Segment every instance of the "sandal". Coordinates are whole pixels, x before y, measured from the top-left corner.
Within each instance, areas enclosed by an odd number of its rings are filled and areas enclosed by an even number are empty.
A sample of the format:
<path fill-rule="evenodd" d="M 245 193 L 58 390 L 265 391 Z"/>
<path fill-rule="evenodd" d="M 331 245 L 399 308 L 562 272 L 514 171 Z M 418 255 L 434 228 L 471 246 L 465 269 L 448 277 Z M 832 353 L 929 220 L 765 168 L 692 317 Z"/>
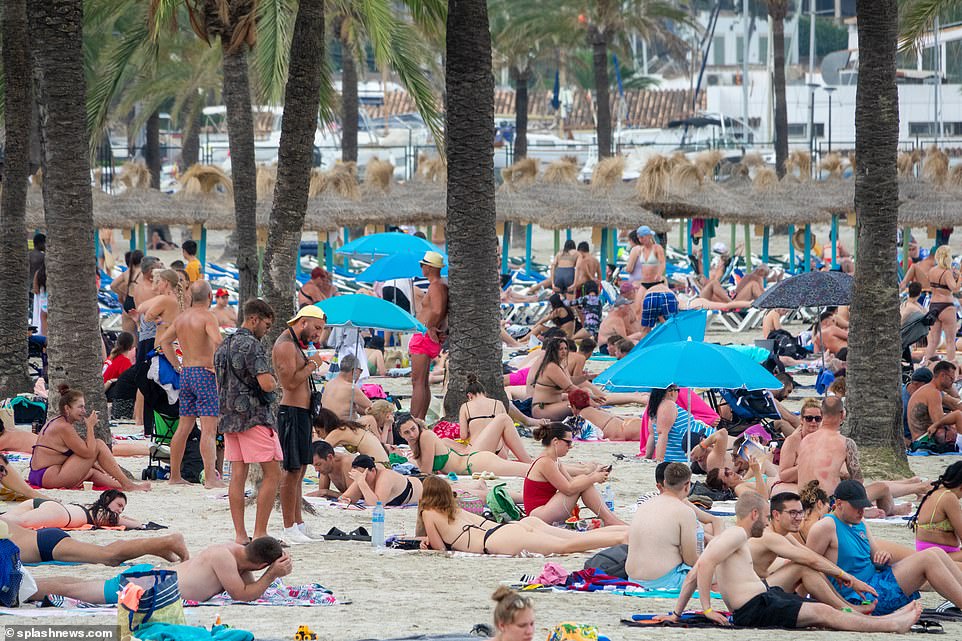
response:
<path fill-rule="evenodd" d="M 354 540 L 351 536 L 343 531 L 336 527 L 332 527 L 323 537 L 324 540 L 333 541 L 347 541 Z"/>
<path fill-rule="evenodd" d="M 345 540 L 370 542 L 372 538 L 368 531 L 363 527 L 359 527 L 345 535 Z"/>

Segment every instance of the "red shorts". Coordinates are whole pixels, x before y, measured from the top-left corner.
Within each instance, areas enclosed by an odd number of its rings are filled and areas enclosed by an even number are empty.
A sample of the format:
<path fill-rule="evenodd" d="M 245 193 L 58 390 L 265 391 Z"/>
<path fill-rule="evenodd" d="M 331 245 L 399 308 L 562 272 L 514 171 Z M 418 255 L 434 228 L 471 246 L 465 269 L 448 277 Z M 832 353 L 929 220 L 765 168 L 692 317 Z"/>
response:
<path fill-rule="evenodd" d="M 428 334 L 423 333 L 413 335 L 409 342 L 408 348 L 409 354 L 422 354 L 427 355 L 432 359 L 438 357 L 441 351 L 441 345 L 430 338 Z"/>
<path fill-rule="evenodd" d="M 225 459 L 230 462 L 259 463 L 284 460 L 279 440 L 275 430 L 258 424 L 244 432 L 225 434 Z"/>

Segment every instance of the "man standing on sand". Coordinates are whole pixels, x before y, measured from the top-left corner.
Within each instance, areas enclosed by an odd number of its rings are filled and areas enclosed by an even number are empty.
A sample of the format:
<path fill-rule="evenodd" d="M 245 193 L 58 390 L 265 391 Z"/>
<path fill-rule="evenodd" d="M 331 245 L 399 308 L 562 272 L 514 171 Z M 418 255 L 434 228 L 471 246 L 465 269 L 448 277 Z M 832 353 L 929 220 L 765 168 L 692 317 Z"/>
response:
<path fill-rule="evenodd" d="M 217 544 L 207 548 L 197 555 L 170 568 L 177 574 L 177 582 L 182 598 L 193 601 L 204 602 L 225 591 L 232 599 L 243 602 L 254 601 L 261 597 L 274 580 L 289 575 L 293 568 L 292 560 L 282 549 L 279 540 L 269 537 L 260 537 L 243 546 L 236 543 Z M 126 569 L 116 576 L 105 581 L 97 579 L 80 579 L 70 576 L 51 577 L 37 580 L 37 592 L 29 600 L 40 600 L 49 594 L 56 594 L 90 603 L 113 604 L 117 602 L 122 577 L 126 574 L 148 571 L 154 568 L 147 564 L 140 564 Z M 259 579 L 254 579 L 253 572 L 265 570 Z"/>
<path fill-rule="evenodd" d="M 229 304 L 229 294 L 226 289 L 221 288 L 216 291 L 215 298 L 215 305 L 212 311 L 217 319 L 221 328 L 235 328 L 237 320 L 237 312 Z"/>
<path fill-rule="evenodd" d="M 232 470 L 228 498 L 235 534 L 235 542 L 246 545 L 249 541 L 244 518 L 246 500 L 245 488 L 249 464 L 259 464 L 264 474 L 258 492 L 253 538 L 266 537 L 269 518 L 275 501 L 280 480 L 280 462 L 283 458 L 270 398 L 278 384 L 271 372 L 269 359 L 261 341 L 269 330 L 274 320 L 274 310 L 265 302 L 259 299 L 251 299 L 244 305 L 244 324 L 223 342 L 214 355 L 218 387 L 220 416 L 218 431 L 224 435 L 226 460 L 231 462 Z"/>
<path fill-rule="evenodd" d="M 894 611 L 920 598 L 918 591 L 926 584 L 958 607 L 962 606 L 962 571 L 943 549 L 935 547 L 912 553 L 894 564 L 890 553 L 879 549 L 863 520 L 864 510 L 872 505 L 862 484 L 853 480 L 845 480 L 834 490 L 835 502 L 834 510 L 812 526 L 806 539 L 806 544 L 811 550 L 835 563 L 842 569 L 873 587 L 877 591 L 876 614 L 886 614 Z M 840 594 L 851 602 L 861 601 L 853 590 L 832 579 Z"/>
<path fill-rule="evenodd" d="M 711 541 L 686 579 L 673 611 L 664 619 L 677 623 L 680 617 L 674 613 L 683 613 L 697 587 L 703 614 L 716 624 L 728 626 L 728 618 L 711 608 L 711 590 L 714 577 L 725 604 L 732 613 L 732 624 L 745 627 L 792 629 L 814 627 L 863 632 L 907 632 L 921 615 L 921 605 L 912 602 L 890 615 L 876 617 L 854 612 L 846 612 L 784 591 L 778 587 L 768 587 L 754 572 L 749 543 L 750 539 L 761 537 L 768 523 L 768 502 L 756 492 L 747 492 L 738 499 L 735 508 L 736 523 Z"/>
<path fill-rule="evenodd" d="M 427 251 L 420 263 L 424 277 L 429 281 L 429 290 L 421 302 L 417 316 L 427 329 L 424 333 L 416 334 L 411 338 L 408 348 L 411 356 L 411 365 L 412 393 L 410 409 L 412 416 L 424 420 L 430 403 L 429 373 L 431 361 L 440 354 L 447 330 L 448 298 L 448 284 L 439 276 L 444 264 L 443 256 L 437 252 Z"/>
<path fill-rule="evenodd" d="M 289 544 L 307 543 L 314 540 L 307 536 L 302 514 L 302 480 L 308 465 L 312 462 L 311 446 L 313 429 L 312 387 L 309 379 L 322 364 L 320 356 L 315 354 L 308 358 L 304 351 L 309 343 L 318 343 L 327 319 L 322 310 L 314 305 L 307 305 L 299 310 L 296 315 L 287 322 L 288 327 L 275 341 L 272 352 L 272 360 L 282 390 L 282 395 L 277 415 L 277 431 L 283 455 L 283 469 L 280 492 L 284 528 L 282 537 Z"/>
<path fill-rule="evenodd" d="M 629 579 L 650 590 L 679 590 L 698 557 L 697 538 L 698 520 L 692 508 L 685 502 L 690 488 L 691 470 L 682 463 L 669 463 L 665 468 L 660 494 L 639 505 L 629 529 L 628 551 L 625 567 Z"/>
<path fill-rule="evenodd" d="M 576 297 L 586 296 L 582 286 L 589 282 L 595 282 L 597 287 L 597 291 L 602 292 L 601 287 L 602 277 L 600 267 L 600 263 L 590 252 L 590 247 L 587 242 L 583 241 L 577 245 L 578 258 L 575 267 L 575 276 L 573 288 Z"/>
<path fill-rule="evenodd" d="M 171 364 L 180 374 L 179 410 L 180 418 L 170 446 L 170 484 L 186 484 L 181 475 L 181 466 L 188 438 L 199 417 L 201 427 L 201 437 L 200 448 L 204 466 L 204 484 L 207 489 L 226 487 L 219 477 L 216 462 L 216 438 L 219 409 L 219 403 L 214 366 L 214 353 L 222 340 L 217 319 L 210 310 L 211 288 L 207 280 L 200 280 L 190 285 L 191 306 L 180 313 L 160 339 L 160 343 Z M 181 365 L 177 364 L 173 344 L 177 339 L 182 354 Z"/>
<path fill-rule="evenodd" d="M 202 265 L 197 256 L 198 247 L 196 241 L 191 239 L 184 241 L 182 248 L 182 252 L 185 262 L 185 271 L 187 272 L 190 282 L 193 283 L 203 278 Z"/>

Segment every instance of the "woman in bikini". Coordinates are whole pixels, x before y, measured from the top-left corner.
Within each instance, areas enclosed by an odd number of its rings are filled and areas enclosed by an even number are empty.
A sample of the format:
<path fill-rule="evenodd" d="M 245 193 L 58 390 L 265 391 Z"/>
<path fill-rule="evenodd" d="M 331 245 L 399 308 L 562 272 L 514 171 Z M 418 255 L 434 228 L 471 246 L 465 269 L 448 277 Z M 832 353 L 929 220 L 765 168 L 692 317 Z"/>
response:
<path fill-rule="evenodd" d="M 576 324 L 577 318 L 575 314 L 565 301 L 560 294 L 555 293 L 549 297 L 550 311 L 533 326 L 530 333 L 531 336 L 539 337 L 549 329 L 549 324 L 563 331 L 565 335 L 569 337 L 573 335 L 576 330 Z"/>
<path fill-rule="evenodd" d="M 604 411 L 593 405 L 590 395 L 582 389 L 575 389 L 568 393 L 567 397 L 573 416 L 589 423 L 597 428 L 603 433 L 605 439 L 612 441 L 638 441 L 640 437 L 642 419 L 637 417 L 620 416 Z"/>
<path fill-rule="evenodd" d="M 473 445 L 476 449 L 493 451 L 498 454 L 506 445 L 519 461 L 530 463 L 532 459 L 525 449 L 524 444 L 515 427 L 512 419 L 501 402 L 487 397 L 485 389 L 476 376 L 472 374 L 467 377 L 465 388 L 468 401 L 462 405 L 459 411 L 460 437 Z"/>
<path fill-rule="evenodd" d="M 573 445 L 573 435 L 570 426 L 555 422 L 535 429 L 534 436 L 544 447 L 543 453 L 533 462 L 525 476 L 523 487 L 524 505 L 527 514 L 549 523 L 564 521 L 571 515 L 574 508 L 580 500 L 607 525 L 626 525 L 607 508 L 595 484 L 607 482 L 611 467 L 605 469 L 595 465 L 586 473 L 573 475 L 561 465 L 559 459 L 569 453 Z"/>
<path fill-rule="evenodd" d="M 962 554 L 959 534 L 962 530 L 962 507 L 959 502 L 962 497 L 962 462 L 954 462 L 934 482 L 932 488 L 921 500 L 915 514 L 910 520 L 910 525 L 915 531 L 917 552 L 932 547 L 942 548 L 954 561 L 962 561 Z"/>
<path fill-rule="evenodd" d="M 544 355 L 537 367 L 532 367 L 528 375 L 527 382 L 532 398 L 532 417 L 537 418 L 547 418 L 551 420 L 561 420 L 572 414 L 565 394 L 577 388 L 573 383 L 565 368 L 565 361 L 569 350 L 565 339 L 552 339 L 543 345 Z"/>
<path fill-rule="evenodd" d="M 386 507 L 398 507 L 418 503 L 422 493 L 422 484 L 418 478 L 404 475 L 376 464 L 370 456 L 358 455 L 352 462 L 352 467 L 349 476 L 352 482 L 346 491 L 339 497 L 340 501 L 350 504 L 363 500 L 366 506 L 372 507 L 379 501 Z"/>
<path fill-rule="evenodd" d="M 627 527 L 603 528 L 586 532 L 578 532 L 551 526 L 537 518 L 527 517 L 515 522 L 501 524 L 459 509 L 451 486 L 442 478 L 433 475 L 425 477 L 418 515 L 418 531 L 423 532 L 422 549 L 465 552 L 477 554 L 495 554 L 515 556 L 523 552 L 538 554 L 570 554 L 627 543 Z"/>
<path fill-rule="evenodd" d="M 955 304 L 956 300 L 953 294 L 959 291 L 959 282 L 952 269 L 952 255 L 949 245 L 944 245 L 935 250 L 935 265 L 929 271 L 928 276 L 932 290 L 929 311 L 935 318 L 928 335 L 927 346 L 923 362 L 933 360 L 936 352 L 942 341 L 943 333 L 945 337 L 946 360 L 955 364 L 955 339 L 958 328 L 958 322 Z"/>
<path fill-rule="evenodd" d="M 104 442 L 96 438 L 94 431 L 98 421 L 98 413 L 94 411 L 87 415 L 84 396 L 80 391 L 60 385 L 59 415 L 48 422 L 41 430 L 33 450 L 28 481 L 35 486 L 45 488 L 73 488 L 85 481 L 92 481 L 98 485 L 130 491 L 150 489 L 150 483 L 134 483 L 128 479 Z M 81 438 L 74 426 L 82 421 L 86 428 L 86 438 Z"/>
<path fill-rule="evenodd" d="M 635 287 L 646 290 L 665 281 L 666 259 L 664 250 L 656 241 L 654 231 L 647 226 L 642 226 L 628 233 L 632 244 L 625 270 L 628 274 L 628 279 Z"/>
<path fill-rule="evenodd" d="M 127 529 L 140 529 L 143 524 L 122 514 L 127 504 L 127 496 L 118 490 L 111 489 L 103 492 L 93 504 L 85 505 L 75 503 L 65 504 L 54 500 L 42 499 L 31 499 L 23 502 L 4 514 L 4 520 L 34 530 L 45 528 L 77 529 L 84 526 L 107 527 L 123 527 Z"/>
<path fill-rule="evenodd" d="M 394 404 L 384 399 L 379 399 L 372 402 L 371 406 L 366 410 L 366 414 L 358 417 L 358 422 L 363 425 L 376 436 L 381 443 L 386 444 L 394 444 L 393 432 L 394 416 L 396 408 Z"/>
<path fill-rule="evenodd" d="M 424 422 L 407 415 L 399 418 L 399 433 L 410 447 L 410 457 L 423 473 L 447 474 L 452 472 L 460 476 L 486 472 L 499 476 L 523 477 L 528 469 L 528 463 L 503 459 L 492 451 L 479 451 L 473 443 L 470 449 L 450 439 L 441 439 L 432 431 L 427 429 Z"/>
<path fill-rule="evenodd" d="M 380 441 L 374 434 L 359 423 L 343 420 L 331 411 L 322 407 L 313 422 L 315 434 L 333 447 L 343 447 L 352 454 L 364 454 L 372 458 L 376 463 L 388 464 L 388 454 Z"/>
<path fill-rule="evenodd" d="M 561 252 L 556 255 L 551 265 L 551 277 L 552 289 L 561 296 L 565 296 L 571 293 L 575 278 L 575 269 L 579 255 L 576 250 L 576 243 L 569 238 L 565 243 Z"/>

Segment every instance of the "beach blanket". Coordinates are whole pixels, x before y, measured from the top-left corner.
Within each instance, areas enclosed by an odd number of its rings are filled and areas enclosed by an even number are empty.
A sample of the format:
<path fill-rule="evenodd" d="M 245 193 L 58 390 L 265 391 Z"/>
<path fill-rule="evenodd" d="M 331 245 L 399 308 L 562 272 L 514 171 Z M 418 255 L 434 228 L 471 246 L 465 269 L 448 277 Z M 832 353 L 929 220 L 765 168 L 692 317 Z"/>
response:
<path fill-rule="evenodd" d="M 634 582 L 605 574 L 594 568 L 588 568 L 571 573 L 563 577 L 564 569 L 554 563 L 549 563 L 544 566 L 541 574 L 536 578 L 524 577 L 518 588 L 524 591 L 549 591 L 564 592 L 568 591 L 583 592 L 602 592 L 625 596 L 644 598 L 677 598 L 679 590 L 649 590 Z M 721 598 L 719 594 L 711 593 L 714 598 Z M 554 585 L 548 586 L 544 585 L 544 580 Z"/>
<path fill-rule="evenodd" d="M 707 512 L 715 516 L 730 517 L 734 517 L 734 511 L 735 501 L 717 501 L 713 503 L 712 509 Z M 869 523 L 881 525 L 905 525 L 910 520 L 911 516 L 891 516 L 882 518 L 864 518 L 863 521 Z"/>
<path fill-rule="evenodd" d="M 188 607 L 243 605 L 260 606 L 282 606 L 286 607 L 301 606 L 328 606 L 348 603 L 349 601 L 338 600 L 330 590 L 321 585 L 316 583 L 297 586 L 287 586 L 279 579 L 275 579 L 260 598 L 252 601 L 238 601 L 231 598 L 226 591 L 204 602 L 185 600 L 184 605 Z"/>
<path fill-rule="evenodd" d="M 431 635 L 425 634 L 381 640 L 372 638 L 359 641 L 476 641 L 480 638 L 486 638 L 490 635 L 476 635 L 468 633 L 450 633 L 446 634 L 441 634 Z"/>
<path fill-rule="evenodd" d="M 136 629 L 136 638 L 145 641 L 253 641 L 254 635 L 248 631 L 223 625 L 215 625 L 209 630 L 201 626 L 194 626 L 157 622 L 151 622 Z"/>
<path fill-rule="evenodd" d="M 304 499 L 314 507 L 326 508 L 340 510 L 366 511 L 373 508 L 364 505 L 354 504 L 347 504 L 339 501 L 324 497 L 311 497 L 305 496 Z M 417 507 L 417 503 L 398 506 L 382 506 L 386 509 L 407 509 Z"/>
<path fill-rule="evenodd" d="M 17 608 L 0 608 L 0 615 L 8 615 L 22 618 L 69 617 L 75 617 L 101 615 L 109 615 L 116 618 L 116 608 L 108 607 L 93 606 L 80 608 L 41 608 L 39 604 L 27 604 Z"/>
<path fill-rule="evenodd" d="M 679 617 L 680 621 L 676 622 L 663 620 L 664 614 L 636 614 L 628 618 L 621 619 L 621 624 L 631 627 L 665 627 L 688 628 L 704 628 L 721 627 L 716 624 L 699 612 L 693 612 L 687 611 Z"/>

